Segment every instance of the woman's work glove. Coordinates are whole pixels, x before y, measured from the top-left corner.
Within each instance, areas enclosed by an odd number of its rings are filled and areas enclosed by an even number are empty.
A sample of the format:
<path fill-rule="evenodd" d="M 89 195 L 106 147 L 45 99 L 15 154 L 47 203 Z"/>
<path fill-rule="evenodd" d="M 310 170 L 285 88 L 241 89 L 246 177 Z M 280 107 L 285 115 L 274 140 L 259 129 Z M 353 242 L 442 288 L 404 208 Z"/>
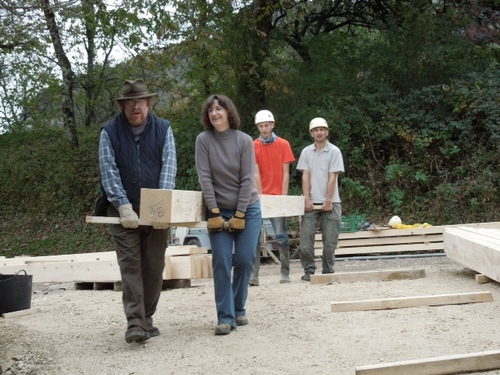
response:
<path fill-rule="evenodd" d="M 220 212 L 219 208 L 214 208 L 209 211 L 208 210 L 207 219 L 207 228 L 209 232 L 220 232 L 225 228 L 225 224 L 226 224 L 220 213 Z"/>
<path fill-rule="evenodd" d="M 237 210 L 233 217 L 228 221 L 227 226 L 227 230 L 232 233 L 242 231 L 245 227 L 245 213 L 238 210 Z"/>
<path fill-rule="evenodd" d="M 139 219 L 137 215 L 133 209 L 131 204 L 124 204 L 126 205 L 121 205 L 118 209 L 120 216 L 120 221 L 121 225 L 125 228 L 133 229 L 138 228 L 139 224 Z"/>

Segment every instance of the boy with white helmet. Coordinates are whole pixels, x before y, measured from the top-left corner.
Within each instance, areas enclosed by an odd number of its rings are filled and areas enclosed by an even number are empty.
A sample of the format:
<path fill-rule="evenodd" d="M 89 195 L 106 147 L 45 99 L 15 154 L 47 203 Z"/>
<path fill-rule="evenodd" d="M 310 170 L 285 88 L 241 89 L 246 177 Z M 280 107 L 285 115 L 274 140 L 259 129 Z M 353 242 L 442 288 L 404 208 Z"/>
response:
<path fill-rule="evenodd" d="M 272 195 L 287 195 L 289 182 L 289 164 L 295 160 L 289 142 L 282 138 L 275 135 L 273 131 L 275 124 L 274 116 L 269 110 L 260 110 L 255 116 L 255 123 L 260 131 L 260 137 L 254 140 L 254 146 L 256 161 L 255 175 L 254 176 L 255 184 L 259 194 Z M 286 217 L 270 218 L 275 234 L 275 238 L 279 246 L 281 269 L 281 276 L 280 283 L 290 283 L 289 273 L 290 260 L 288 234 Z M 257 255 L 250 280 L 249 285 L 254 286 L 259 286 L 258 276 L 260 267 L 260 244 L 256 248 Z"/>
<path fill-rule="evenodd" d="M 297 166 L 298 170 L 302 171 L 302 188 L 305 199 L 305 212 L 301 222 L 300 247 L 300 253 L 301 263 L 305 273 L 301 279 L 305 281 L 310 281 L 310 275 L 315 274 L 316 266 L 314 260 L 314 243 L 317 224 L 321 219 L 321 229 L 323 245 L 322 264 L 322 274 L 334 273 L 334 253 L 338 242 L 341 220 L 341 202 L 338 189 L 338 174 L 344 171 L 343 157 L 339 148 L 328 141 L 329 129 L 326 120 L 318 117 L 313 119 L 309 125 L 309 131 L 314 140 L 313 144 L 306 147 L 302 150 Z"/>

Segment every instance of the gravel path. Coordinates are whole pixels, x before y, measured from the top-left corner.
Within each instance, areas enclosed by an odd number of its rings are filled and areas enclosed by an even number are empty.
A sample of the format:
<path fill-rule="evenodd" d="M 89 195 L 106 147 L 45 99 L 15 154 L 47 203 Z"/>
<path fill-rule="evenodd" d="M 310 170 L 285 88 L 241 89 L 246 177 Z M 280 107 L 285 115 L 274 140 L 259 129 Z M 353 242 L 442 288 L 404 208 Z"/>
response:
<path fill-rule="evenodd" d="M 0 319 L 0 374 L 96 375 L 235 374 L 313 374 L 354 375 L 356 367 L 391 362 L 477 352 L 500 349 L 500 283 L 477 284 L 474 278 L 475 273 L 442 255 L 438 257 L 367 260 L 343 260 L 336 263 L 336 273 L 369 270 L 426 269 L 426 277 L 421 279 L 380 282 L 359 282 L 343 284 L 313 285 L 300 281 L 302 271 L 298 261 L 292 262 L 291 284 L 279 284 L 279 266 L 272 263 L 262 264 L 259 287 L 250 287 L 247 311 L 250 324 L 239 328 L 227 336 L 214 336 L 216 320 L 212 279 L 193 280 L 191 288 L 163 291 L 154 323 L 161 329 L 161 335 L 141 344 L 126 344 L 124 340 L 125 325 L 120 292 L 109 290 L 75 290 L 73 284 L 35 284 L 31 307 L 39 307 L 42 312 L 10 319 Z M 494 302 L 432 307 L 419 307 L 379 311 L 331 312 L 331 302 L 473 292 L 492 291 Z M 475 374 L 500 374 L 499 370 Z"/>

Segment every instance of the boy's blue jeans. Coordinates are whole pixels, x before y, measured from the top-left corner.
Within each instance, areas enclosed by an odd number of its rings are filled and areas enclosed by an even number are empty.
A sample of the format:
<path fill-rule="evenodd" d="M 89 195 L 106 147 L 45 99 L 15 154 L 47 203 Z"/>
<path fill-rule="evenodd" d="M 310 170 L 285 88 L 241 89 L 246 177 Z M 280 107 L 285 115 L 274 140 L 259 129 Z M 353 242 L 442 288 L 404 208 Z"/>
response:
<path fill-rule="evenodd" d="M 214 285 L 218 324 L 227 323 L 236 328 L 235 317 L 246 315 L 245 306 L 248 294 L 248 285 L 255 258 L 255 250 L 260 232 L 262 218 L 260 201 L 248 206 L 245 215 L 245 228 L 242 232 L 231 233 L 226 230 L 209 234 L 211 244 Z M 227 221 L 234 215 L 235 210 L 221 209 L 221 215 Z"/>

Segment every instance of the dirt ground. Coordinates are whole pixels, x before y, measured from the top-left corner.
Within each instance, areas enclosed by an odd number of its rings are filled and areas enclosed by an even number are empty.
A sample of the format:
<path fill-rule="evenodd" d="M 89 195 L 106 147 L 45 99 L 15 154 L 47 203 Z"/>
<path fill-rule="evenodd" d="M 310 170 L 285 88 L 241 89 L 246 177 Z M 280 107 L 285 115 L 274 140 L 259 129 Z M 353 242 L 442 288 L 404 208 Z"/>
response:
<path fill-rule="evenodd" d="M 0 374 L 74 375 L 81 374 L 116 375 L 177 374 L 315 374 L 352 375 L 357 367 L 392 362 L 471 353 L 500 349 L 500 283 L 478 284 L 474 278 L 475 272 L 443 256 L 435 257 L 364 260 L 339 260 L 336 264 L 336 273 L 372 270 L 425 269 L 427 275 L 422 279 L 378 282 L 363 282 L 323 285 L 314 285 L 301 281 L 302 270 L 297 260 L 292 263 L 291 284 L 279 284 L 279 266 L 271 262 L 261 265 L 260 287 L 250 287 L 247 309 L 250 324 L 239 328 L 227 336 L 214 336 L 216 320 L 212 279 L 193 280 L 190 288 L 164 290 L 154 320 L 162 334 L 142 344 L 127 344 L 124 340 L 125 325 L 120 292 L 109 290 L 75 290 L 74 284 L 34 284 L 31 308 L 39 308 L 41 312 L 9 319 L 0 319 Z M 492 291 L 494 302 L 429 307 L 419 307 L 377 311 L 331 312 L 331 302 L 474 292 Z M 500 374 L 497 370 L 475 374 Z"/>

